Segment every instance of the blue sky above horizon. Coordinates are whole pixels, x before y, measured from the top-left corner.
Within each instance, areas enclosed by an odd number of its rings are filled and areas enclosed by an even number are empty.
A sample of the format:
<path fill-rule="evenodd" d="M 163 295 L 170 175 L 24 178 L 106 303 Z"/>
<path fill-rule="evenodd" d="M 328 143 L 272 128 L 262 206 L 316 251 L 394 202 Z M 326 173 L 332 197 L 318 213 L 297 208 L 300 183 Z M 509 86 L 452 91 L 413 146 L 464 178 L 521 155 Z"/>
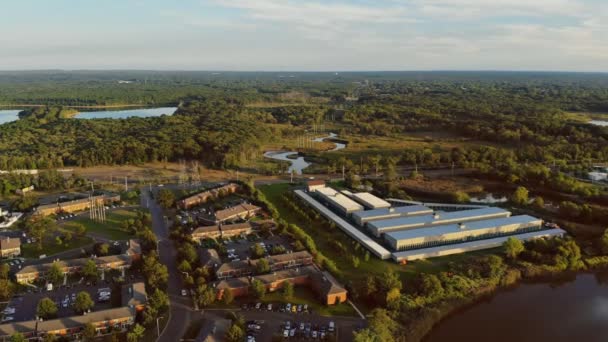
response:
<path fill-rule="evenodd" d="M 117 69 L 335 71 L 356 70 L 511 70 L 608 71 L 608 0 L 261 0 L 186 0 L 174 1 L 148 0 L 18 0 L 5 0 L 0 7 L 0 70 L 41 69 Z"/>

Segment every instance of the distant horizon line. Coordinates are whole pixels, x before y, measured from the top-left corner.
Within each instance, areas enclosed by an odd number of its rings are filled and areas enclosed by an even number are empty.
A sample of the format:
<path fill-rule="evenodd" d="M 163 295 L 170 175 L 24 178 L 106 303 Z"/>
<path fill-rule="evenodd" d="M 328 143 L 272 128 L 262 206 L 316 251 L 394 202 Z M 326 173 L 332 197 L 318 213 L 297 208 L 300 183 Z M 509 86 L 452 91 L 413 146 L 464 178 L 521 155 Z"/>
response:
<path fill-rule="evenodd" d="M 125 72 L 129 71 L 134 72 L 197 72 L 220 73 L 414 73 L 418 72 L 423 73 L 437 73 L 441 72 L 452 73 L 470 73 L 474 72 L 481 73 L 567 73 L 594 74 L 608 74 L 608 71 L 585 71 L 563 70 L 536 70 L 532 69 L 526 70 L 500 69 L 441 69 L 381 70 L 286 70 L 266 70 L 262 69 L 258 70 L 203 69 L 130 69 L 126 68 L 106 69 L 93 69 L 89 68 L 75 69 L 69 69 L 54 68 L 50 69 L 0 69 L 0 73 L 39 72 Z"/>

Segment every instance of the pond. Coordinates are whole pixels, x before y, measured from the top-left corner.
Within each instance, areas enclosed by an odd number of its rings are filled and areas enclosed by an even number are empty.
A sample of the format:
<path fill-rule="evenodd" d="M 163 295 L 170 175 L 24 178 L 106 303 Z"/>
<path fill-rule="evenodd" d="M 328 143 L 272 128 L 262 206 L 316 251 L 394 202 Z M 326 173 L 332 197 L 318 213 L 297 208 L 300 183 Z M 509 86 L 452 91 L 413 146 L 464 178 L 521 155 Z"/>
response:
<path fill-rule="evenodd" d="M 277 160 L 291 162 L 287 172 L 288 173 L 294 172 L 294 174 L 301 175 L 303 170 L 311 164 L 306 162 L 302 156 L 298 156 L 297 158 L 290 157 L 298 154 L 298 152 L 288 151 L 268 151 L 264 153 L 265 157 Z M 320 137 L 312 140 L 316 142 L 321 142 L 327 140 L 337 139 L 337 134 L 333 133 L 329 133 L 329 135 L 325 137 Z M 346 144 L 332 141 L 335 147 L 327 152 L 334 151 L 346 148 Z"/>
<path fill-rule="evenodd" d="M 591 342 L 608 341 L 608 273 L 579 274 L 573 279 L 556 283 L 530 284 L 522 284 L 511 290 L 500 292 L 488 300 L 483 301 L 448 318 L 442 322 L 425 338 L 424 342 L 462 341 L 527 342 L 550 341 L 554 342 L 579 341 Z"/>
<path fill-rule="evenodd" d="M 77 114 L 74 118 L 85 119 L 98 119 L 105 118 L 122 119 L 132 117 L 157 117 L 163 115 L 172 115 L 176 111 L 177 107 L 161 107 L 159 108 L 147 108 L 133 109 L 117 110 L 113 110 L 87 111 L 83 111 Z"/>
<path fill-rule="evenodd" d="M 608 121 L 604 120 L 592 120 L 588 122 L 591 123 L 589 124 L 600 126 L 608 126 Z"/>

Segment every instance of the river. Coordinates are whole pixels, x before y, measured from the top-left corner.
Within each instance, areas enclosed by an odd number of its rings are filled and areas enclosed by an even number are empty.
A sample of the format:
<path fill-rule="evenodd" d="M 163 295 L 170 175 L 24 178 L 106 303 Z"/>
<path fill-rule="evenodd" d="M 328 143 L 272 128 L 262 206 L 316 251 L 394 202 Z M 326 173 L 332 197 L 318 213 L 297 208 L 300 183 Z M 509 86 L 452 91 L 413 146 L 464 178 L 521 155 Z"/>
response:
<path fill-rule="evenodd" d="M 311 164 L 306 162 L 302 156 L 298 156 L 297 158 L 289 157 L 298 154 L 298 152 L 290 151 L 268 151 L 264 153 L 265 157 L 277 160 L 290 162 L 290 165 L 286 173 L 290 173 L 293 171 L 296 175 L 301 175 L 303 170 Z M 329 135 L 325 137 L 320 137 L 312 140 L 316 142 L 321 142 L 328 139 L 337 139 L 337 134 L 333 133 L 329 133 Z M 346 144 L 342 143 L 334 142 L 335 147 L 328 151 L 334 151 L 346 148 Z"/>
<path fill-rule="evenodd" d="M 604 120 L 592 120 L 588 122 L 591 123 L 589 124 L 600 126 L 608 126 L 608 121 Z"/>
<path fill-rule="evenodd" d="M 75 118 L 82 119 L 95 119 L 110 118 L 117 119 L 133 117 L 157 117 L 163 115 L 171 115 L 176 111 L 177 107 L 162 107 L 158 108 L 145 108 L 135 109 L 113 110 L 108 110 L 84 111 L 75 115 Z M 18 109 L 16 110 L 0 110 L 0 124 L 18 120 L 19 119 L 18 114 L 23 109 Z"/>
<path fill-rule="evenodd" d="M 560 342 L 579 341 L 583 342 L 608 341 L 608 273 L 597 273 L 595 274 L 578 274 L 575 279 L 558 283 L 522 284 L 510 290 L 500 292 L 491 298 L 452 316 L 443 321 L 425 338 L 424 342 L 462 341 L 507 342 L 534 342 L 545 341 Z"/>

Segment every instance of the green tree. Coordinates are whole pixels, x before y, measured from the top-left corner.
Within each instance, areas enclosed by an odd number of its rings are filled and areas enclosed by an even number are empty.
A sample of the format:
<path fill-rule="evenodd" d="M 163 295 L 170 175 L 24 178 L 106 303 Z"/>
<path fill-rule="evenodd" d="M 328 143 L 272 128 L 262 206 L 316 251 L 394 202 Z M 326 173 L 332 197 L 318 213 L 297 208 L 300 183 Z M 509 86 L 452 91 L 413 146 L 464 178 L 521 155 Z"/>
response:
<path fill-rule="evenodd" d="M 395 341 L 394 334 L 397 330 L 398 326 L 397 324 L 389 314 L 388 310 L 382 309 L 374 309 L 371 313 L 368 320 L 368 327 L 377 337 L 378 335 L 380 341 L 387 342 L 391 342 Z"/>
<path fill-rule="evenodd" d="M 503 244 L 506 256 L 512 259 L 516 259 L 525 249 L 525 247 L 521 240 L 518 239 L 514 237 L 509 237 Z"/>
<path fill-rule="evenodd" d="M 360 264 L 360 260 L 357 256 L 353 255 L 351 258 L 351 261 L 354 268 L 358 268 Z"/>
<path fill-rule="evenodd" d="M 294 286 L 291 282 L 287 281 L 283 283 L 282 294 L 283 292 L 283 298 L 287 300 L 291 300 L 293 298 L 294 294 Z"/>
<path fill-rule="evenodd" d="M 234 295 L 231 289 L 226 289 L 223 294 L 222 297 L 222 302 L 226 305 L 231 304 L 234 299 Z"/>
<path fill-rule="evenodd" d="M 538 209 L 544 209 L 545 204 L 544 199 L 540 196 L 536 196 L 533 201 L 533 206 Z"/>
<path fill-rule="evenodd" d="M 105 256 L 109 254 L 109 245 L 106 243 L 99 243 L 95 245 L 95 254 L 99 256 Z"/>
<path fill-rule="evenodd" d="M 363 329 L 361 330 L 353 333 L 353 341 L 356 342 L 383 342 L 380 336 L 370 329 Z"/>
<path fill-rule="evenodd" d="M 10 342 L 27 342 L 26 338 L 20 333 L 13 333 L 10 338 Z"/>
<path fill-rule="evenodd" d="M 270 270 L 270 266 L 268 260 L 267 260 L 263 258 L 257 261 L 256 270 L 257 273 L 260 274 L 264 274 L 269 272 Z"/>
<path fill-rule="evenodd" d="M 604 254 L 608 254 L 608 229 L 606 229 L 602 235 L 600 239 L 600 248 L 602 253 Z"/>
<path fill-rule="evenodd" d="M 12 295 L 12 289 L 11 282 L 7 279 L 0 279 L 0 300 L 8 300 Z"/>
<path fill-rule="evenodd" d="M 85 341 L 92 341 L 94 340 L 97 333 L 96 330 L 95 326 L 90 322 L 89 322 L 87 323 L 86 323 L 83 330 L 82 335 Z"/>
<path fill-rule="evenodd" d="M 149 306 L 158 312 L 163 312 L 168 309 L 169 305 L 169 298 L 166 292 L 163 291 L 157 288 L 157 290 L 156 288 L 150 297 L 149 295 Z"/>
<path fill-rule="evenodd" d="M 97 279 L 99 275 L 99 271 L 98 270 L 97 265 L 94 260 L 90 259 L 89 260 L 88 259 L 83 267 L 81 272 L 84 277 L 89 280 L 95 280 Z"/>
<path fill-rule="evenodd" d="M 186 260 L 191 264 L 195 262 L 198 258 L 198 255 L 195 247 L 190 243 L 183 243 L 179 249 L 178 251 L 180 259 Z"/>
<path fill-rule="evenodd" d="M 258 259 L 256 258 L 261 258 L 265 255 L 265 251 L 263 247 L 259 244 L 257 243 L 251 247 L 251 249 L 252 257 Z"/>
<path fill-rule="evenodd" d="M 160 205 L 165 208 L 171 208 L 175 202 L 175 198 L 174 193 L 170 190 L 166 189 L 162 189 L 158 191 L 157 200 Z"/>
<path fill-rule="evenodd" d="M 214 289 L 204 284 L 200 285 L 197 289 L 197 295 L 199 303 L 199 306 L 203 308 L 208 306 L 212 304 L 215 300 L 216 298 L 216 294 Z"/>
<path fill-rule="evenodd" d="M 525 187 L 519 186 L 514 192 L 512 196 L 511 195 L 511 200 L 514 204 L 519 205 L 527 205 L 529 200 L 528 197 L 529 193 L 527 189 Z"/>
<path fill-rule="evenodd" d="M 252 293 L 254 293 L 255 297 L 258 299 L 263 299 L 266 293 L 266 288 L 264 284 L 259 280 L 258 279 L 254 279 L 251 283 Z"/>
<path fill-rule="evenodd" d="M 225 337 L 227 342 L 239 342 L 243 340 L 245 336 L 244 335 L 243 329 L 236 324 L 233 323 L 227 332 Z"/>
<path fill-rule="evenodd" d="M 457 191 L 453 193 L 452 196 L 453 201 L 457 202 L 458 203 L 467 203 L 470 201 L 470 197 L 469 196 L 466 192 L 462 191 Z"/>
<path fill-rule="evenodd" d="M 76 235 L 81 237 L 85 235 L 86 233 L 86 227 L 83 225 L 79 223 L 72 222 L 71 225 L 72 229 Z"/>
<path fill-rule="evenodd" d="M 80 313 L 86 312 L 94 307 L 94 303 L 89 293 L 85 291 L 82 291 L 77 294 L 73 307 L 76 312 Z"/>
<path fill-rule="evenodd" d="M 178 265 L 178 269 L 181 273 L 182 272 L 188 273 L 192 271 L 192 268 L 190 264 L 187 260 L 182 260 L 182 262 Z"/>
<path fill-rule="evenodd" d="M 53 262 L 51 266 L 47 272 L 46 277 L 48 281 L 54 284 L 57 284 L 63 281 L 64 277 L 64 273 L 60 265 L 56 260 L 55 262 Z"/>
<path fill-rule="evenodd" d="M 47 297 L 41 299 L 38 303 L 36 312 L 38 317 L 42 318 L 46 320 L 47 319 L 54 318 L 57 313 L 58 309 L 57 306 L 54 301 Z"/>

